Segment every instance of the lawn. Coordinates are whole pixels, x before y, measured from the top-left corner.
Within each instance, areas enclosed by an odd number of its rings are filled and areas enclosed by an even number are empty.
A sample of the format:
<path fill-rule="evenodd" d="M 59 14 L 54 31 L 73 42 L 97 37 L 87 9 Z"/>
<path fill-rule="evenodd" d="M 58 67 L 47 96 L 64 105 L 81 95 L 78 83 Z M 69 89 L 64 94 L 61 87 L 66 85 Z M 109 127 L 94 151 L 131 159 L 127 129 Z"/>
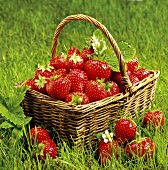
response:
<path fill-rule="evenodd" d="M 157 109 L 162 111 L 167 118 L 168 109 L 167 105 L 168 101 L 167 97 L 168 91 L 167 85 L 168 83 L 167 73 L 168 69 L 168 50 L 167 46 L 168 38 L 168 28 L 166 24 L 168 20 L 168 1 L 148 0 L 135 1 L 131 0 L 97 0 L 93 1 L 83 0 L 51 0 L 35 1 L 33 0 L 25 1 L 20 0 L 6 1 L 0 0 L 0 79 L 0 138 L 0 169 L 6 170 L 11 169 L 39 169 L 74 169 L 78 170 L 91 169 L 95 170 L 100 169 L 135 169 L 139 170 L 146 169 L 167 169 L 168 165 L 168 154 L 167 150 L 168 136 L 168 128 L 167 119 L 163 128 L 163 132 L 157 131 L 149 131 L 143 128 L 139 128 L 142 134 L 152 138 L 156 144 L 157 149 L 154 157 L 149 160 L 140 159 L 129 159 L 124 156 L 117 160 L 114 158 L 111 163 L 101 168 L 96 153 L 97 152 L 95 148 L 88 150 L 80 150 L 76 147 L 72 148 L 65 143 L 59 142 L 62 140 L 56 137 L 58 135 L 53 135 L 58 147 L 58 155 L 56 159 L 52 160 L 49 158 L 43 163 L 36 161 L 33 157 L 34 152 L 28 144 L 26 134 L 29 127 L 29 118 L 25 117 L 23 111 L 19 106 L 24 97 L 26 88 L 14 88 L 15 84 L 25 80 L 33 76 L 35 68 L 37 68 L 37 63 L 42 64 L 47 62 L 51 57 L 51 50 L 54 33 L 57 26 L 66 16 L 80 13 L 88 15 L 96 19 L 106 26 L 109 31 L 117 42 L 124 41 L 136 49 L 136 53 L 141 67 L 145 67 L 151 70 L 160 70 L 160 74 L 155 95 L 155 101 L 152 105 L 151 111 Z M 92 24 L 79 21 L 74 21 L 65 26 L 59 38 L 58 53 L 64 49 L 64 44 L 68 47 L 72 45 L 76 46 L 81 50 L 85 41 L 93 32 L 96 28 Z M 141 124 L 140 120 L 141 117 L 135 118 L 135 122 Z"/>

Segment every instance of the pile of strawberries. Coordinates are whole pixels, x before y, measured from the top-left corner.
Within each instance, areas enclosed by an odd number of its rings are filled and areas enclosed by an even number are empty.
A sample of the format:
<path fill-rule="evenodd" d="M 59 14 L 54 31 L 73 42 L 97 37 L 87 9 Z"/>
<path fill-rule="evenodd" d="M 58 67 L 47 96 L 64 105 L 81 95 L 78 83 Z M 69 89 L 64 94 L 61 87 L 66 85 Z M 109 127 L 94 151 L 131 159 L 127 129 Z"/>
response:
<path fill-rule="evenodd" d="M 71 46 L 67 51 L 67 54 L 63 53 L 54 57 L 50 59 L 49 63 L 45 66 L 40 66 L 35 70 L 34 77 L 27 80 L 24 84 L 30 86 L 32 90 L 35 90 L 44 94 L 46 94 L 53 98 L 75 105 L 86 104 L 100 100 L 101 100 L 110 96 L 113 96 L 123 91 L 121 80 L 121 73 L 113 71 L 111 65 L 107 62 L 94 57 L 96 54 L 96 50 L 94 46 L 86 47 L 81 51 L 75 46 Z M 132 84 L 134 85 L 145 78 L 150 75 L 150 72 L 144 68 L 139 68 L 138 63 L 137 57 L 133 57 L 132 59 L 126 63 L 127 67 L 127 74 L 129 77 Z"/>
<path fill-rule="evenodd" d="M 110 161 L 113 155 L 117 158 L 123 154 L 120 153 L 124 153 L 128 158 L 143 157 L 146 159 L 148 159 L 155 155 L 154 154 L 156 149 L 156 145 L 154 141 L 151 138 L 147 137 L 141 137 L 138 132 L 138 127 L 134 121 L 132 119 L 128 118 L 120 118 L 116 123 L 114 127 L 114 134 L 108 132 L 110 131 L 106 130 L 101 139 L 98 145 L 98 154 L 102 165 L 104 165 L 109 161 Z M 154 110 L 156 111 L 150 111 L 146 112 L 143 118 L 143 126 L 147 128 L 148 126 L 148 130 L 151 130 L 151 128 L 157 130 L 162 130 L 163 125 L 164 127 L 165 118 L 164 114 L 160 111 L 158 110 Z"/>

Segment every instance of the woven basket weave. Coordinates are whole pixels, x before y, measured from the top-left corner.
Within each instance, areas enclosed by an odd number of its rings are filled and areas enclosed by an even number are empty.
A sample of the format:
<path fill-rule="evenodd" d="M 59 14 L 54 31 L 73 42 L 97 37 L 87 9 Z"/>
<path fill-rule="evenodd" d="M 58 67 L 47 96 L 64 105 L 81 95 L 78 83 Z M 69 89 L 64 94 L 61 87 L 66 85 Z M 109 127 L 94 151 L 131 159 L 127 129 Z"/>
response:
<path fill-rule="evenodd" d="M 124 88 L 124 92 L 111 97 L 109 97 L 99 101 L 84 105 L 72 106 L 62 101 L 54 99 L 46 95 L 40 93 L 33 90 L 27 90 L 25 97 L 22 104 L 24 109 L 25 115 L 32 117 L 32 123 L 38 125 L 42 124 L 49 128 L 51 127 L 56 129 L 60 136 L 62 140 L 67 140 L 73 145 L 74 143 L 78 145 L 82 143 L 86 146 L 92 145 L 96 140 L 96 133 L 102 132 L 108 128 L 109 123 L 112 123 L 121 116 L 126 116 L 128 115 L 134 117 L 138 113 L 142 112 L 152 104 L 150 103 L 154 100 L 154 96 L 157 82 L 160 72 L 151 70 L 150 72 L 150 76 L 141 81 L 133 87 L 126 72 L 125 62 L 118 46 L 114 39 L 105 26 L 95 19 L 89 16 L 81 14 L 76 15 L 72 15 L 67 17 L 62 20 L 55 31 L 52 49 L 52 57 L 55 57 L 57 48 L 58 40 L 61 31 L 65 25 L 72 21 L 81 20 L 92 24 L 102 31 L 109 41 L 114 50 L 116 55 L 118 59 L 120 69 L 122 77 L 122 81 Z"/>

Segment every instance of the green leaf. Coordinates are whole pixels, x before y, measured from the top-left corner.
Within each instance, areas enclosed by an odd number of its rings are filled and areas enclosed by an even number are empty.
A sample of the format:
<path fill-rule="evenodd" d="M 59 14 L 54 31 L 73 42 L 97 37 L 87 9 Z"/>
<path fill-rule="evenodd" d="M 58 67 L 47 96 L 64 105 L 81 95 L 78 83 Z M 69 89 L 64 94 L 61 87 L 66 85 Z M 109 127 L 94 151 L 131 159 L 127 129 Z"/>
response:
<path fill-rule="evenodd" d="M 0 128 L 2 128 L 6 129 L 14 127 L 13 123 L 12 123 L 8 121 L 4 121 L 4 122 L 0 124 Z"/>
<path fill-rule="evenodd" d="M 26 118 L 26 116 L 24 114 L 23 109 L 20 105 L 20 104 L 23 100 L 25 95 L 25 93 L 28 87 L 26 86 L 23 86 L 12 89 L 15 91 L 12 94 L 11 92 L 9 98 L 5 98 L 5 100 L 1 95 L 0 98 L 0 114 L 4 117 L 9 121 L 15 125 L 23 125 L 27 124 L 30 120 L 30 118 Z"/>
<path fill-rule="evenodd" d="M 98 29 L 97 29 L 93 32 L 93 36 L 97 37 L 99 40 L 103 40 L 104 38 L 104 36 L 102 32 Z"/>
<path fill-rule="evenodd" d="M 122 54 L 125 61 L 126 62 L 128 62 L 130 60 L 135 56 L 136 52 L 135 48 L 132 47 L 127 43 L 123 41 L 122 41 L 118 43 L 119 49 L 120 47 L 121 54 Z"/>
<path fill-rule="evenodd" d="M 21 128 L 14 128 L 12 131 L 12 137 L 17 138 L 15 137 L 20 138 L 23 136 L 23 129 Z"/>
<path fill-rule="evenodd" d="M 6 119 L 10 121 L 16 125 L 16 124 L 20 125 L 24 123 L 23 119 L 21 118 L 20 120 L 20 117 L 15 115 L 16 114 L 11 112 L 7 109 L 9 108 L 6 108 L 1 102 L 0 104 L 0 114 L 6 118 Z"/>

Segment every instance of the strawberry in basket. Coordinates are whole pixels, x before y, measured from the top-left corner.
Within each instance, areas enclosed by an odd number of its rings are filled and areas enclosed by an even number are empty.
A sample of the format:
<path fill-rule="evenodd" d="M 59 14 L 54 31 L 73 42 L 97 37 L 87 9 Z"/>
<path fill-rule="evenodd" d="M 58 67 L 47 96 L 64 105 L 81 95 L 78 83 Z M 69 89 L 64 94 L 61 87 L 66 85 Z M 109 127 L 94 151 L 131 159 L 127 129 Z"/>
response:
<path fill-rule="evenodd" d="M 71 91 L 74 92 L 84 92 L 85 86 L 88 80 L 88 77 L 85 71 L 80 69 L 71 69 L 69 73 L 68 75 L 67 73 L 67 77 L 71 82 Z"/>
<path fill-rule="evenodd" d="M 53 66 L 56 70 L 59 69 L 63 69 L 61 68 L 67 69 L 67 62 L 66 61 L 67 55 L 63 53 L 59 55 L 50 59 L 50 66 Z"/>
<path fill-rule="evenodd" d="M 49 96 L 51 96 L 53 98 L 57 99 L 64 100 L 69 93 L 70 93 L 71 87 L 71 82 L 66 76 L 60 75 L 56 75 L 55 77 L 46 84 L 46 90 Z"/>

